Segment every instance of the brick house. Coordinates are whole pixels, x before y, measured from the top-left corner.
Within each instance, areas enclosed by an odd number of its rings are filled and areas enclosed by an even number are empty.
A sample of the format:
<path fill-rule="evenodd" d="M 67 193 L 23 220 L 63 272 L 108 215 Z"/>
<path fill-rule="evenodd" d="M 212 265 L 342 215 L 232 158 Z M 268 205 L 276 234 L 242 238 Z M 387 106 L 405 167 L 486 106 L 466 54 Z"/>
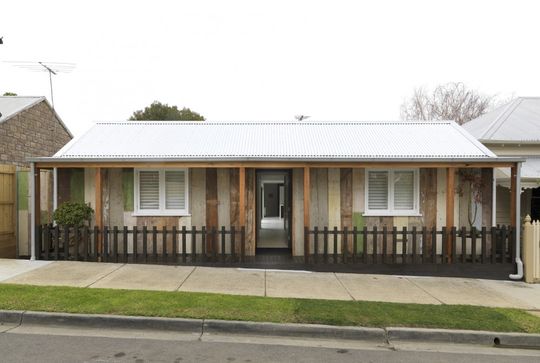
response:
<path fill-rule="evenodd" d="M 21 166 L 28 166 L 26 158 L 32 156 L 51 156 L 70 140 L 73 136 L 58 115 L 52 108 L 45 97 L 5 96 L 0 98 L 0 163 Z"/>
<path fill-rule="evenodd" d="M 29 201 L 29 165 L 27 158 L 34 155 L 51 156 L 74 137 L 51 106 L 45 97 L 5 96 L 0 98 L 0 257 L 13 257 L 27 254 L 30 215 L 28 211 Z M 41 214 L 44 220 L 50 220 L 54 205 L 52 172 L 48 171 L 41 175 L 44 181 L 41 191 L 41 199 L 42 205 Z"/>

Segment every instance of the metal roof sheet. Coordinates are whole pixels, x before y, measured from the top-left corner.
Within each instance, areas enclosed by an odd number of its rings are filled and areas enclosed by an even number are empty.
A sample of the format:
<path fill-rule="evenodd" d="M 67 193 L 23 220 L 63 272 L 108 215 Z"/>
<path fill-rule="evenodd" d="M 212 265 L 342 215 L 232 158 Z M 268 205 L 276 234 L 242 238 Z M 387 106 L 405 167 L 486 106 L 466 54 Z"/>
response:
<path fill-rule="evenodd" d="M 485 142 L 496 141 L 512 141 L 535 142 L 540 142 L 540 97 L 520 97 L 481 116 L 464 124 L 463 127 L 475 137 L 481 141 Z"/>
<path fill-rule="evenodd" d="M 44 97 L 22 96 L 0 96 L 0 123 L 5 121 L 13 116 L 18 113 L 24 110 L 45 99 Z"/>
<path fill-rule="evenodd" d="M 434 122 L 418 121 L 376 122 L 238 122 L 131 121 L 123 122 L 98 122 L 85 133 L 71 141 L 54 155 L 53 159 L 94 159 L 187 160 L 339 160 L 481 159 L 497 158 L 495 155 L 455 123 L 450 121 Z"/>

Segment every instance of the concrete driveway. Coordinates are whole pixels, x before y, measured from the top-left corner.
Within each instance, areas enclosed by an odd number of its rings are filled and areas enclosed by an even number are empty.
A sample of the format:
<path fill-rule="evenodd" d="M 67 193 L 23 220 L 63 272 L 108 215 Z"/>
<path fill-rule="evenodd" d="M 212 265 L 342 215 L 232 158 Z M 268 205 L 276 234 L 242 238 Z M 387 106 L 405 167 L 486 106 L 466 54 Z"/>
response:
<path fill-rule="evenodd" d="M 295 271 L 256 269 L 124 264 L 62 261 L 33 261 L 0 259 L 0 283 L 122 289 L 203 292 L 242 295 L 339 300 L 358 300 L 426 304 L 457 304 L 514 308 L 540 311 L 540 284 L 533 285 L 520 282 L 457 278 L 429 277 Z"/>

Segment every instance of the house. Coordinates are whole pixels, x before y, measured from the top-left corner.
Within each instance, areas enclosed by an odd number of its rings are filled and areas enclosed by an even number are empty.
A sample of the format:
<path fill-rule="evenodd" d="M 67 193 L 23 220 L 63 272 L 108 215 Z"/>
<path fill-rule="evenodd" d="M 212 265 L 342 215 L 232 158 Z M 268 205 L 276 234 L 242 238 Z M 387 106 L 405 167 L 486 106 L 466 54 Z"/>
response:
<path fill-rule="evenodd" d="M 44 97 L 0 96 L 0 191 L 0 217 L 0 257 L 13 257 L 23 254 L 28 254 L 27 247 L 20 252 L 16 246 L 27 246 L 29 226 L 28 199 L 29 194 L 27 177 L 29 164 L 26 159 L 31 156 L 51 156 L 71 139 L 72 135 L 60 118 Z M 47 192 L 52 189 L 52 175 L 44 170 L 42 192 L 44 213 L 49 216 L 54 206 L 52 195 Z M 17 238 L 21 243 L 16 243 Z"/>
<path fill-rule="evenodd" d="M 213 246 L 185 244 L 186 232 L 177 240 L 177 233 L 182 227 L 199 229 L 226 228 L 216 249 L 222 253 L 231 252 L 232 227 L 245 228 L 245 237 L 242 241 L 246 256 L 274 253 L 307 257 L 320 253 L 355 253 L 362 250 L 356 243 L 364 244 L 364 254 L 373 253 L 375 262 L 388 253 L 399 253 L 404 263 L 421 248 L 425 255 L 430 244 L 434 263 L 436 255 L 449 262 L 453 255 L 461 254 L 462 261 L 476 260 L 476 252 L 483 260 L 501 253 L 491 241 L 495 237 L 484 230 L 482 236 L 469 232 L 462 235 L 463 244 L 456 242 L 456 228 L 492 227 L 492 184 L 494 167 L 508 167 L 513 170 L 512 189 L 519 189 L 520 158 L 498 157 L 454 122 L 178 122 L 98 122 L 86 133 L 72 140 L 52 157 L 31 158 L 34 173 L 33 190 L 39 191 L 41 169 L 56 169 L 58 203 L 71 200 L 89 203 L 95 209 L 94 230 L 85 230 L 85 234 L 92 233 L 95 246 L 88 250 L 88 238 L 84 250 L 66 251 L 65 258 L 92 255 L 98 260 L 122 250 L 137 257 L 144 248 L 144 257 L 154 237 L 154 253 L 177 256 L 182 246 L 189 253 L 206 253 Z M 56 245 L 52 247 L 50 234 L 43 237 L 39 228 L 34 228 L 32 258 L 50 258 L 61 254 L 56 231 Z M 519 199 L 515 198 L 511 208 L 513 227 L 519 218 Z M 482 199 L 470 200 L 471 190 L 482 192 Z M 140 230 L 155 228 L 154 233 L 141 239 Z M 33 208 L 39 209 L 40 195 L 33 193 Z M 323 241 L 316 236 L 325 227 L 330 228 Z M 400 232 L 387 237 L 380 234 L 398 227 Z M 163 229 L 162 248 L 154 235 Z M 477 204 L 477 213 L 471 221 L 471 203 Z M 38 217 L 32 221 L 36 227 L 45 222 Z M 369 232 L 372 245 L 366 245 Z M 415 234 L 425 227 L 423 236 Z M 520 229 L 513 229 L 518 239 Z M 339 234 L 331 234 L 335 226 Z"/>
<path fill-rule="evenodd" d="M 56 112 L 50 105 L 45 97 L 3 96 L 0 100 L 0 164 L 11 164 L 23 167 L 28 167 L 27 157 L 52 156 L 73 137 L 71 133 Z"/>
<path fill-rule="evenodd" d="M 521 177 L 521 214 L 524 218 L 528 213 L 534 220 L 540 220 L 540 97 L 519 97 L 506 104 L 467 123 L 463 127 L 494 153 L 499 156 L 522 157 L 526 160 L 522 163 Z M 496 185 L 496 224 L 508 224 L 510 220 L 509 207 L 511 198 L 510 185 L 511 171 L 507 168 L 498 168 L 495 173 Z"/>

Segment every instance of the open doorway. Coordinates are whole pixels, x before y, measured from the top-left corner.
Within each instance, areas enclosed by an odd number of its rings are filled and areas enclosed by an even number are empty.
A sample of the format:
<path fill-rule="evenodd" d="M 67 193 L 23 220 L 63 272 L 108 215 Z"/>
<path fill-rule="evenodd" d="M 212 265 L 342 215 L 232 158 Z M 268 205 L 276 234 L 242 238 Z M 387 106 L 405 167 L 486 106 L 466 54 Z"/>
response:
<path fill-rule="evenodd" d="M 256 241 L 257 253 L 290 253 L 291 249 L 291 194 L 290 171 L 286 170 L 257 170 L 257 198 L 256 202 L 257 216 L 257 237 Z"/>

